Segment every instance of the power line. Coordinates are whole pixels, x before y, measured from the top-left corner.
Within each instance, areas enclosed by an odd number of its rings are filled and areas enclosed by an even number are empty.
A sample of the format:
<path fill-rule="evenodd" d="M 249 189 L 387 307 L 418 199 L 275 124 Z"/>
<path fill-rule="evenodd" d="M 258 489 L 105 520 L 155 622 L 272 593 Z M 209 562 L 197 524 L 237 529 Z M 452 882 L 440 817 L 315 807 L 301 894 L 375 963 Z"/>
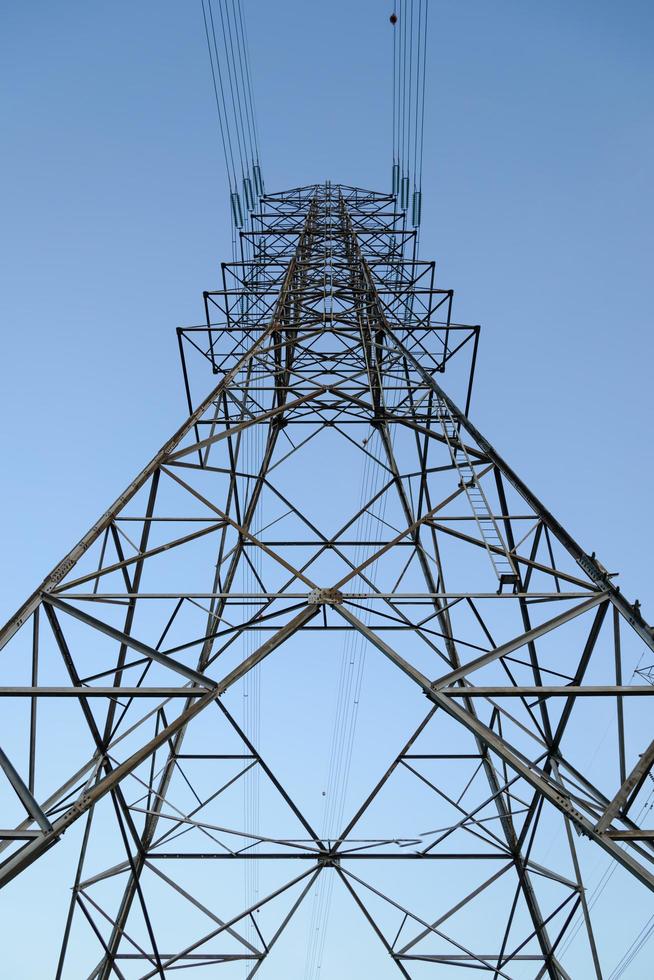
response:
<path fill-rule="evenodd" d="M 218 8 L 215 14 L 213 0 L 201 0 L 204 27 L 209 55 L 212 82 L 228 181 L 233 229 L 238 230 L 250 224 L 250 216 L 264 192 L 259 142 L 245 20 L 241 0 L 216 0 Z M 247 252 L 251 245 L 241 237 L 241 249 Z"/>
<path fill-rule="evenodd" d="M 241 167 L 241 178 L 245 177 L 245 161 L 247 154 L 245 143 L 241 103 L 233 45 L 232 30 L 227 3 L 222 0 L 218 0 L 219 9 L 221 21 L 222 33 L 231 97 L 231 110 L 233 114 Z"/>
<path fill-rule="evenodd" d="M 220 67 L 216 55 L 216 62 L 214 66 L 214 57 L 212 52 L 210 36 L 204 0 L 201 0 L 204 25 L 208 49 L 215 100 L 219 123 L 219 127 L 229 185 L 231 191 L 234 185 L 233 178 L 235 170 L 229 130 L 224 112 L 224 97 Z M 220 98 L 219 94 L 216 74 L 217 72 L 220 86 Z M 212 21 L 212 34 L 213 32 L 213 19 Z M 215 33 L 214 35 L 214 47 L 215 45 Z M 221 112 L 221 102 L 223 107 Z"/>
<path fill-rule="evenodd" d="M 367 643 L 360 634 L 347 634 L 343 645 L 338 679 L 332 736 L 325 794 L 325 808 L 323 818 L 323 835 L 328 840 L 335 840 L 342 831 L 364 679 Z M 361 564 L 377 546 L 383 535 L 387 496 L 383 489 L 383 472 L 376 455 L 383 447 L 373 448 L 376 432 L 369 442 L 363 468 L 359 510 L 366 509 L 361 521 L 362 539 L 373 544 L 356 547 L 352 561 L 355 567 Z M 306 980 L 317 980 L 322 965 L 334 882 L 334 875 L 321 875 L 317 880 L 313 903 L 304 976 Z M 373 566 L 366 571 L 367 580 L 374 583 L 375 570 Z M 361 600 L 360 609 L 371 607 L 371 600 Z"/>
<path fill-rule="evenodd" d="M 641 951 L 654 933 L 654 913 L 647 921 L 625 953 L 618 965 L 610 975 L 608 980 L 619 980 Z"/>
<path fill-rule="evenodd" d="M 414 227 L 418 227 L 421 219 L 426 88 L 428 5 L 429 0 L 399 0 L 399 8 L 395 5 L 390 20 L 394 30 L 393 45 L 392 91 L 392 125 L 393 135 L 392 192 L 398 200 L 400 209 L 407 215 L 411 207 L 411 221 Z"/>

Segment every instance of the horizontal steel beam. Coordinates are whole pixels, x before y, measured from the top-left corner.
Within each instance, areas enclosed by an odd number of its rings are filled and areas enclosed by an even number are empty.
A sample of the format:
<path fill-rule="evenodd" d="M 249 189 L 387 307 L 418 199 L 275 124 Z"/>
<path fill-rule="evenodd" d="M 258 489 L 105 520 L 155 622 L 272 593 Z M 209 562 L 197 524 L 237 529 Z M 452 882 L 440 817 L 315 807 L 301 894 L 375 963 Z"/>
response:
<path fill-rule="evenodd" d="M 606 697 L 627 696 L 634 697 L 643 696 L 648 697 L 654 695 L 654 685 L 637 685 L 633 686 L 621 685 L 612 686 L 608 685 L 590 685 L 582 686 L 571 684 L 572 685 L 512 686 L 493 685 L 480 686 L 470 685 L 454 688 L 439 688 L 439 693 L 451 697 L 459 698 L 480 697 L 484 698 L 493 697 Z"/>
<path fill-rule="evenodd" d="M 471 686 L 439 689 L 439 693 L 449 697 L 462 698 L 476 697 L 480 698 L 497 697 L 615 697 L 654 697 L 654 685 L 616 686 L 586 685 L 501 686 Z M 206 688 L 181 687 L 85 686 L 74 687 L 52 686 L 15 686 L 11 687 L 0 687 L 0 698 L 25 697 L 38 697 L 55 698 L 59 697 L 92 698 L 106 697 L 115 698 L 155 698 L 159 699 L 201 697 L 206 693 Z"/>

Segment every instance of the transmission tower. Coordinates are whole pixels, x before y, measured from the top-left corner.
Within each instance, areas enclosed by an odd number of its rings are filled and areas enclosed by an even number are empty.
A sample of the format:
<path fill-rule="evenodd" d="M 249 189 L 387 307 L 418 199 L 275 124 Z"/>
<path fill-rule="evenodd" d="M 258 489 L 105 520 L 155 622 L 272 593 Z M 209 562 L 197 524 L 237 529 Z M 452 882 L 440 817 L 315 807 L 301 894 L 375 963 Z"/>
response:
<path fill-rule="evenodd" d="M 223 289 L 205 293 L 206 324 L 178 331 L 189 416 L 2 630 L 3 666 L 1 886 L 43 867 L 65 848 L 69 895 L 50 975 L 59 977 L 303 976 L 307 928 L 322 929 L 330 901 L 336 925 L 305 962 L 323 977 L 350 975 L 329 965 L 343 946 L 356 963 L 357 942 L 371 944 L 354 975 L 600 978 L 615 958 L 606 929 L 595 930 L 584 869 L 606 860 L 644 908 L 654 884 L 651 822 L 651 683 L 630 683 L 633 664 L 654 648 L 652 630 L 595 556 L 584 551 L 468 418 L 479 330 L 451 320 L 452 292 L 434 285 L 434 264 L 416 258 L 416 236 L 392 195 L 327 183 L 265 196 L 241 238 L 243 258 L 223 265 Z"/>

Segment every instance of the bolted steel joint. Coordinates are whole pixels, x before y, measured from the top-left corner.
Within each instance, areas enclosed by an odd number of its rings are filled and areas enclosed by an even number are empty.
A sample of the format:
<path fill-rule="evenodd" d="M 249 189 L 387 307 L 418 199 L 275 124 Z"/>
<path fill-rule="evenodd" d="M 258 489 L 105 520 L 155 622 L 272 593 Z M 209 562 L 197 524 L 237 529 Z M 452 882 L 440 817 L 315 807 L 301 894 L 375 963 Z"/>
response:
<path fill-rule="evenodd" d="M 323 852 L 318 855 L 317 862 L 320 867 L 340 867 L 340 856 L 329 852 Z"/>
<path fill-rule="evenodd" d="M 307 601 L 309 605 L 340 605 L 343 601 L 343 597 L 341 592 L 335 589 L 327 589 L 315 588 L 309 593 Z"/>

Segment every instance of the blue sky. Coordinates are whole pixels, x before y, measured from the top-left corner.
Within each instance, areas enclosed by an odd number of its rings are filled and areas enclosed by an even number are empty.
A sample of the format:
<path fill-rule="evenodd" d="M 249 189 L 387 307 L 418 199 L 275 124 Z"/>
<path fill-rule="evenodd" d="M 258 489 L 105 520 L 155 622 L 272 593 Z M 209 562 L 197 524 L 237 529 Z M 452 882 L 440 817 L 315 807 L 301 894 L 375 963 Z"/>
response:
<path fill-rule="evenodd" d="M 652 408 L 651 292 L 654 144 L 651 101 L 654 12 L 648 3 L 452 0 L 431 4 L 422 254 L 436 259 L 440 286 L 455 288 L 455 319 L 483 325 L 472 418 L 588 551 L 594 550 L 653 621 L 651 488 L 653 463 L 648 425 Z M 202 319 L 201 291 L 217 285 L 219 262 L 231 253 L 228 204 L 199 3 L 70 3 L 60 6 L 38 2 L 5 10 L 2 37 L 3 158 L 0 299 L 4 346 L 1 422 L 6 468 L 1 493 L 0 523 L 4 552 L 0 617 L 8 616 L 156 450 L 185 414 L 174 327 Z M 390 175 L 390 5 L 378 3 L 245 2 L 266 184 L 270 190 L 326 178 L 386 189 Z"/>

